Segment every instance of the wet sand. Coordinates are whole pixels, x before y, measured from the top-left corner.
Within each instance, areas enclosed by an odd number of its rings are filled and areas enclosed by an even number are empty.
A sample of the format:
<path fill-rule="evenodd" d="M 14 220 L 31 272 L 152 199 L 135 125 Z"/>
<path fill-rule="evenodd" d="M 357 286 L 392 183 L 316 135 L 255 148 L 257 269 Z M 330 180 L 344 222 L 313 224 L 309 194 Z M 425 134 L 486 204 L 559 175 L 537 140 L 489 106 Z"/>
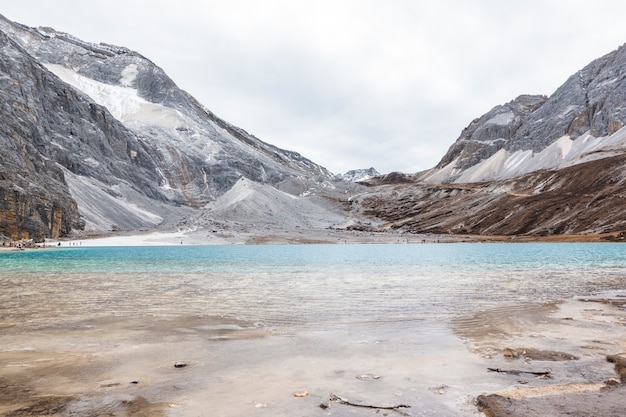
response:
<path fill-rule="evenodd" d="M 507 317 L 497 317 L 499 312 L 491 312 L 491 316 L 468 318 L 476 327 L 464 326 L 462 332 L 475 352 L 489 359 L 493 363 L 491 370 L 497 370 L 502 379 L 510 381 L 510 389 L 478 395 L 476 403 L 479 410 L 489 417 L 589 416 L 594 415 L 610 417 L 623 416 L 626 409 L 625 389 L 626 375 L 626 298 L 617 294 L 600 297 L 585 297 L 555 305 L 536 306 L 527 311 Z"/>
<path fill-rule="evenodd" d="M 614 365 L 606 357 L 626 352 L 626 297 L 576 299 L 559 304 L 505 307 L 460 319 L 451 324 L 456 335 L 441 327 L 390 326 L 387 334 L 366 325 L 330 328 L 265 329 L 243 322 L 216 317 L 195 317 L 113 316 L 61 321 L 0 322 L 0 415 L 5 416 L 235 416 L 348 415 L 480 416 L 479 408 L 488 416 L 590 415 L 584 410 L 592 409 L 597 415 L 610 416 L 624 415 L 624 391 Z M 346 403 L 331 400 L 333 395 L 346 399 Z M 536 375 L 528 372 L 549 372 L 549 377 Z M 353 407 L 348 402 L 374 407 Z M 409 407 L 391 409 L 399 404 Z"/>
<path fill-rule="evenodd" d="M 324 331 L 305 329 L 296 334 L 252 327 L 247 323 L 208 317 L 139 318 L 109 317 L 76 322 L 18 325 L 3 328 L 0 344 L 0 416 L 34 416 L 45 415 L 68 416 L 217 416 L 278 416 L 353 415 L 353 407 L 330 400 L 332 394 L 360 403 L 383 407 L 409 403 L 412 415 L 434 410 L 441 416 L 464 416 L 446 403 L 443 393 L 455 389 L 444 385 L 443 378 L 433 385 L 419 374 L 430 375 L 439 367 L 441 376 L 452 371 L 451 365 L 465 356 L 463 346 L 452 336 L 429 331 L 429 339 L 416 345 L 411 334 L 404 340 L 373 339 L 367 328 Z M 416 358 L 439 358 L 422 367 L 422 372 L 409 369 L 418 365 Z M 359 415 L 375 415 L 376 409 L 363 409 Z M 447 358 L 437 352 L 441 349 L 447 353 Z M 465 407 L 473 411 L 473 405 L 468 402 Z"/>
<path fill-rule="evenodd" d="M 218 318 L 202 318 L 109 317 L 62 323 L 33 323 L 2 328 L 0 355 L 0 416 L 36 416 L 40 415 L 79 416 L 105 415 L 118 416 L 165 416 L 176 404 L 179 395 L 189 383 L 187 369 L 198 365 L 199 359 L 184 354 L 191 344 L 259 338 L 265 332 L 252 328 L 246 329 L 244 323 Z"/>

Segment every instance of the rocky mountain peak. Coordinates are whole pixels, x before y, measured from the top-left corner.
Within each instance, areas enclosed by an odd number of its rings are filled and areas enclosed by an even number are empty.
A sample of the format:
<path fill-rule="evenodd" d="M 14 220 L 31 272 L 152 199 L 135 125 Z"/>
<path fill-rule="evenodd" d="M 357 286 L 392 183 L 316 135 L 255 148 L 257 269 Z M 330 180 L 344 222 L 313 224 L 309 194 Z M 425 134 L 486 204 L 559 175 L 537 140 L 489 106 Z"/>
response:
<path fill-rule="evenodd" d="M 380 176 L 381 175 L 375 168 L 371 167 L 367 169 L 360 169 L 350 170 L 344 174 L 337 174 L 336 178 L 346 181 L 351 182 L 357 182 Z"/>
<path fill-rule="evenodd" d="M 613 143 L 609 138 L 626 124 L 626 48 L 622 47 L 594 61 L 573 75 L 549 97 L 525 95 L 503 105 L 497 106 L 472 122 L 464 130 L 437 166 L 423 177 L 428 181 L 443 182 L 472 182 L 511 177 L 538 169 L 549 169 L 576 162 L 573 158 L 581 161 L 582 142 L 587 136 L 595 141 L 595 150 L 603 146 L 597 139 Z M 552 159 L 548 164 L 545 152 L 558 143 L 560 148 L 571 149 L 573 143 L 580 139 L 576 146 L 581 151 L 570 156 L 563 154 L 561 160 Z M 546 163 L 540 163 L 528 159 L 538 155 Z"/>
<path fill-rule="evenodd" d="M 514 138 L 517 132 L 529 115 L 542 106 L 547 100 L 547 96 L 535 95 L 522 95 L 508 103 L 496 106 L 484 115 L 474 120 L 464 129 L 454 145 L 449 150 L 436 167 L 441 168 L 458 158 L 456 165 L 458 169 L 464 169 L 472 166 L 481 161 L 490 157 Z"/>
<path fill-rule="evenodd" d="M 30 28 L 10 21 L 0 15 L 0 98 L 5 105 L 0 108 L 0 182 L 0 233 L 16 237 L 57 237 L 83 227 L 94 232 L 152 227 L 161 223 L 178 221 L 186 210 L 202 208 L 228 191 L 241 178 L 297 194 L 314 189 L 334 177 L 329 171 L 295 152 L 277 148 L 222 120 L 180 88 L 155 64 L 140 54 L 123 47 L 85 42 L 70 35 L 47 28 Z"/>

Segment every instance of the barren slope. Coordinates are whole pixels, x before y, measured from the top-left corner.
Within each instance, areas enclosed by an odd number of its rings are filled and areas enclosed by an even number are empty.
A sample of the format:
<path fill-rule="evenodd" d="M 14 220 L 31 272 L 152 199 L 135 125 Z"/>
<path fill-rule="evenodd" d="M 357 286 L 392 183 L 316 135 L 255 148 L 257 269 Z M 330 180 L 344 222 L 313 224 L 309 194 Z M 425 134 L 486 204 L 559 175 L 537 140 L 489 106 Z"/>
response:
<path fill-rule="evenodd" d="M 621 155 L 585 163 L 555 171 L 541 171 L 511 180 L 485 183 L 459 184 L 437 184 L 409 183 L 379 186 L 358 198 L 362 214 L 384 221 L 381 229 L 399 229 L 419 233 L 453 233 L 487 235 L 541 235 L 564 234 L 594 234 L 626 230 L 626 155 Z"/>

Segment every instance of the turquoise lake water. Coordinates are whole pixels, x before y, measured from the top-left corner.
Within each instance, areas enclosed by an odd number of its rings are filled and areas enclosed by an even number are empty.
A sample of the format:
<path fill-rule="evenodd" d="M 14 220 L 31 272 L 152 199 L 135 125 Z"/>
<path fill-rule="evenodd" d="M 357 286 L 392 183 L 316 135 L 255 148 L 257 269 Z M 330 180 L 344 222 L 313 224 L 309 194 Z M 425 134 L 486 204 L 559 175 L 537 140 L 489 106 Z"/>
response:
<path fill-rule="evenodd" d="M 320 405 L 334 392 L 369 404 L 410 404 L 412 416 L 478 417 L 473 397 L 517 386 L 519 378 L 486 371 L 487 367 L 551 367 L 555 378 L 526 380 L 527 386 L 597 382 L 614 373 L 600 352 L 613 354 L 622 351 L 624 337 L 619 316 L 597 303 L 586 304 L 557 313 L 554 302 L 613 291 L 626 296 L 626 245 L 610 243 L 455 243 L 439 244 L 92 247 L 79 246 L 0 253 L 0 351 L 15 362 L 5 371 L 25 370 L 70 357 L 69 376 L 56 380 L 56 370 L 45 384 L 72 393 L 114 382 L 140 380 L 135 392 L 151 401 L 177 404 L 167 414 L 173 417 L 223 416 L 230 417 L 320 416 Z M 581 356 L 582 360 L 559 363 L 507 363 L 500 350 L 508 345 L 561 350 Z M 343 417 L 358 415 L 349 407 L 332 404 L 332 415 Z M 171 365 L 180 359 L 192 365 L 182 373 Z M 307 389 L 311 396 L 295 399 L 291 393 Z M 358 380 L 358 376 L 379 375 L 379 380 Z M 71 368 L 80 360 L 86 361 L 72 374 Z M 561 320 L 567 314 L 578 314 L 573 320 Z M 593 315 L 595 321 L 581 320 L 582 315 Z M 618 324 L 605 328 L 608 319 Z M 96 381 L 81 379 L 85 373 Z M 124 383 L 118 388 L 127 396 Z M 97 388 L 97 395 L 108 394 Z"/>
<path fill-rule="evenodd" d="M 263 326 L 277 326 L 284 324 L 339 323 L 382 321 L 441 320 L 503 305 L 532 302 L 548 302 L 570 297 L 626 288 L 626 245 L 609 243 L 456 243 L 450 244 L 358 245 L 171 246 L 155 247 L 74 247 L 37 251 L 5 252 L 0 254 L 0 316 L 10 319 L 42 319 L 51 315 L 61 318 L 79 315 L 117 314 L 216 315 L 248 320 Z"/>

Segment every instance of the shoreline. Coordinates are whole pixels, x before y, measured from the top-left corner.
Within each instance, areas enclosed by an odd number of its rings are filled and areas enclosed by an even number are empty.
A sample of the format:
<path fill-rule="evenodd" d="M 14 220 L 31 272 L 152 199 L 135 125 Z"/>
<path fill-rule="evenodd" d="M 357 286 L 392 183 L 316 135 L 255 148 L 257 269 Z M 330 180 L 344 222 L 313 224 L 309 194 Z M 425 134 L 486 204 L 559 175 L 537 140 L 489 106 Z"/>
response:
<path fill-rule="evenodd" d="M 551 314 L 536 318 L 531 328 L 526 329 L 520 341 L 530 345 L 545 345 L 545 341 L 537 342 L 543 338 L 553 339 L 552 347 L 563 351 L 548 351 L 531 348 L 503 348 L 498 354 L 502 357 L 495 363 L 502 364 L 502 368 L 490 369 L 502 373 L 502 378 L 509 378 L 513 383 L 509 389 L 482 394 L 476 397 L 476 407 L 488 417 L 524 417 L 601 415 L 607 417 L 623 417 L 626 388 L 626 294 L 616 293 L 593 297 L 580 297 L 564 302 Z M 568 371 L 567 363 L 575 364 L 572 378 L 562 378 Z M 542 371 L 534 375 L 524 371 Z M 548 371 L 547 375 L 540 375 L 544 371 Z M 553 321 L 546 326 L 546 320 Z"/>
<path fill-rule="evenodd" d="M 589 235 L 512 236 L 495 236 L 403 233 L 393 232 L 372 232 L 350 231 L 336 229 L 328 230 L 300 230 L 294 231 L 272 230 L 262 234 L 246 232 L 219 233 L 195 229 L 189 230 L 117 233 L 107 234 L 88 234 L 60 239 L 50 239 L 43 246 L 18 248 L 5 246 L 0 246 L 0 252 L 37 249 L 51 249 L 59 247 L 78 246 L 154 246 L 177 245 L 252 245 L 275 244 L 422 244 L 445 243 L 588 243 L 626 242 L 621 232 Z"/>
<path fill-rule="evenodd" d="M 626 393 L 626 353 L 606 356 L 607 362 L 615 364 L 615 376 L 597 383 L 554 385 L 537 389 L 529 388 L 530 389 L 518 388 L 513 390 L 480 395 L 476 399 L 477 408 L 488 417 L 542 417 L 547 415 L 554 416 L 583 416 L 600 415 L 604 417 L 620 417 L 624 415 L 624 400 Z"/>
<path fill-rule="evenodd" d="M 292 415 L 297 410 L 302 416 L 329 415 L 347 416 L 359 409 L 329 399 L 332 393 L 358 403 L 379 405 L 410 404 L 408 411 L 438 410 L 435 415 L 456 416 L 520 417 L 582 415 L 571 412 L 592 404 L 597 415 L 616 417 L 615 406 L 623 407 L 625 364 L 618 355 L 626 351 L 626 295 L 621 293 L 573 299 L 550 305 L 525 304 L 460 318 L 451 324 L 456 341 L 445 335 L 431 336 L 416 351 L 412 345 L 365 343 L 363 330 L 351 327 L 323 330 L 258 328 L 249 323 L 221 317 L 117 315 L 85 318 L 77 317 L 70 322 L 0 323 L 4 335 L 0 342 L 0 415 L 21 416 L 49 415 L 51 409 L 59 416 L 105 414 L 139 417 L 157 416 L 186 417 L 219 414 L 238 417 L 254 413 L 260 416 Z M 423 381 L 414 373 L 425 366 L 440 370 L 435 381 Z M 606 358 L 612 355 L 621 367 L 617 372 Z M 549 370 L 550 378 L 523 372 Z M 523 373 L 492 372 L 488 369 L 518 370 Z M 424 363 L 425 357 L 441 361 Z M 382 358 L 375 353 L 381 350 L 386 353 Z M 394 337 L 405 338 L 392 329 Z M 465 374 L 460 381 L 458 371 Z"/>

